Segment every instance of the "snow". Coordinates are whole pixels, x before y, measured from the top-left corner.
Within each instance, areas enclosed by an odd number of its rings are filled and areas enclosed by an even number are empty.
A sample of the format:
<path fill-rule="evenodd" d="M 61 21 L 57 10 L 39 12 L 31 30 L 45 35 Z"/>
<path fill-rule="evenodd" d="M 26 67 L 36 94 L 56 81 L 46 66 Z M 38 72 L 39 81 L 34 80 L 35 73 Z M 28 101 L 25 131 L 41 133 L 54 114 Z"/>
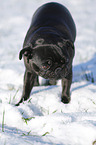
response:
<path fill-rule="evenodd" d="M 18 56 L 19 52 L 22 47 L 23 41 L 31 21 L 31 18 L 36 9 L 45 2 L 49 2 L 49 0 L 27 0 L 3 0 L 0 4 L 0 144 L 5 145 L 69 145 L 96 145 L 96 43 L 95 39 L 96 27 L 96 1 L 86 0 L 87 1 L 81 0 L 80 1 L 74 0 L 55 0 L 65 5 L 70 11 L 75 21 L 77 29 L 77 36 L 75 44 L 76 51 L 74 60 L 73 65 L 73 82 L 71 88 L 71 101 L 69 104 L 65 104 L 61 103 L 60 98 L 62 90 L 60 80 L 56 86 L 46 86 L 34 87 L 30 96 L 29 100 L 17 107 L 13 105 L 18 102 L 20 98 L 22 93 L 23 77 L 25 68 L 24 67 L 23 61 L 19 61 Z M 40 80 L 42 84 L 42 80 L 40 79 Z"/>

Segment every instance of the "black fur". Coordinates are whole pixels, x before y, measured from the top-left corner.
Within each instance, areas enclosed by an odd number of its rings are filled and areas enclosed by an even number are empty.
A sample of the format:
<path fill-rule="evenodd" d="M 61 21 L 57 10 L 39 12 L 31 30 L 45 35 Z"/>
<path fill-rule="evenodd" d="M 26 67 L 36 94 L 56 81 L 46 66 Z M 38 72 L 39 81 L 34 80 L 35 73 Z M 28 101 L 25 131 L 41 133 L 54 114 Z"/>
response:
<path fill-rule="evenodd" d="M 31 90 L 32 89 L 34 85 L 39 85 L 38 78 L 38 76 L 44 77 L 45 79 L 49 79 L 49 83 L 52 84 L 56 84 L 56 80 L 61 79 L 62 79 L 62 92 L 61 101 L 64 103 L 69 103 L 70 101 L 70 88 L 72 81 L 72 62 L 74 55 L 74 43 L 76 35 L 76 30 L 74 22 L 72 17 L 70 13 L 67 9 L 67 8 L 62 5 L 61 4 L 52 2 L 53 3 L 48 3 L 44 5 L 37 9 L 33 16 L 31 24 L 24 41 L 23 48 L 20 52 L 19 58 L 22 59 L 22 55 L 23 56 L 26 69 L 25 71 L 24 80 L 23 93 L 20 101 L 16 104 L 17 106 L 21 103 L 29 98 Z"/>

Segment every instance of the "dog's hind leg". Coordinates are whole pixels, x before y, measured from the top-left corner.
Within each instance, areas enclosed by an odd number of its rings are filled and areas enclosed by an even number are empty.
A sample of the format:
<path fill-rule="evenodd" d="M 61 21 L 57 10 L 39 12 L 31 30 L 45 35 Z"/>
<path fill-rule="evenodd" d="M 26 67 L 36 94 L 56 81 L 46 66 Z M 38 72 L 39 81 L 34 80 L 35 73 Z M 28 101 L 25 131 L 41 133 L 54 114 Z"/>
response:
<path fill-rule="evenodd" d="M 56 85 L 57 83 L 57 81 L 55 80 L 49 80 L 49 85 Z"/>
<path fill-rule="evenodd" d="M 56 85 L 57 81 L 56 83 L 56 80 L 52 80 L 46 79 L 48 80 L 45 80 L 44 84 L 45 86 L 52 85 Z"/>

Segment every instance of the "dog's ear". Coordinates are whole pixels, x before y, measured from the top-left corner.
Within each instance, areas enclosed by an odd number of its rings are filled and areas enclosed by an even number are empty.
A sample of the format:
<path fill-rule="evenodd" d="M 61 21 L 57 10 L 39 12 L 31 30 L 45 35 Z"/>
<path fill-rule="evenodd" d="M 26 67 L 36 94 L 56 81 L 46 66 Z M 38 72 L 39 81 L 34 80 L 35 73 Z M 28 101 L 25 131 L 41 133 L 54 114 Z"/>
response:
<path fill-rule="evenodd" d="M 71 48 L 74 49 L 74 45 L 71 41 L 67 40 L 66 39 L 66 44 L 67 48 Z"/>
<path fill-rule="evenodd" d="M 68 47 L 66 48 L 70 48 L 74 49 L 74 44 L 69 40 L 65 40 L 64 38 L 63 43 L 62 42 L 58 42 L 58 46 L 62 48 L 64 46 Z"/>
<path fill-rule="evenodd" d="M 19 56 L 20 61 L 22 59 L 22 55 L 26 56 L 27 58 L 27 62 L 29 62 L 29 59 L 32 59 L 33 49 L 31 48 L 29 47 L 31 46 L 27 46 L 25 47 L 20 51 Z"/>
<path fill-rule="evenodd" d="M 24 48 L 20 51 L 19 56 L 20 61 L 22 59 L 22 55 L 27 56 L 28 57 L 29 55 L 29 58 L 32 53 L 32 50 L 29 48 Z"/>
<path fill-rule="evenodd" d="M 67 49 L 70 56 L 74 57 L 75 51 L 74 42 L 73 44 L 70 40 L 66 40 L 65 45 L 66 45 L 66 49 Z"/>

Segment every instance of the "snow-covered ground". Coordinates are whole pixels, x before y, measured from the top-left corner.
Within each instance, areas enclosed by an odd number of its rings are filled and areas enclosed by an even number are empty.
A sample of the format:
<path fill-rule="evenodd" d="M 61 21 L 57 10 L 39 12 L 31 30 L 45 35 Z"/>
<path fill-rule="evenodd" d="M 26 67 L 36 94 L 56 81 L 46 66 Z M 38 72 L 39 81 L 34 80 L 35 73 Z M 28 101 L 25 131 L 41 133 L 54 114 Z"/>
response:
<path fill-rule="evenodd" d="M 55 86 L 46 86 L 34 87 L 29 100 L 17 107 L 13 105 L 18 102 L 21 96 L 23 83 L 24 67 L 23 61 L 19 61 L 18 56 L 19 52 L 22 47 L 23 41 L 31 21 L 31 18 L 34 12 L 38 7 L 44 3 L 49 2 L 49 0 L 0 0 L 0 145 L 92 145 L 92 144 L 96 145 L 96 0 L 55 0 L 65 5 L 70 11 L 75 21 L 77 29 L 77 38 L 75 44 L 76 51 L 74 60 L 73 65 L 73 81 L 71 89 L 71 103 L 66 105 L 60 102 L 61 91 L 61 87 L 60 82 Z"/>

